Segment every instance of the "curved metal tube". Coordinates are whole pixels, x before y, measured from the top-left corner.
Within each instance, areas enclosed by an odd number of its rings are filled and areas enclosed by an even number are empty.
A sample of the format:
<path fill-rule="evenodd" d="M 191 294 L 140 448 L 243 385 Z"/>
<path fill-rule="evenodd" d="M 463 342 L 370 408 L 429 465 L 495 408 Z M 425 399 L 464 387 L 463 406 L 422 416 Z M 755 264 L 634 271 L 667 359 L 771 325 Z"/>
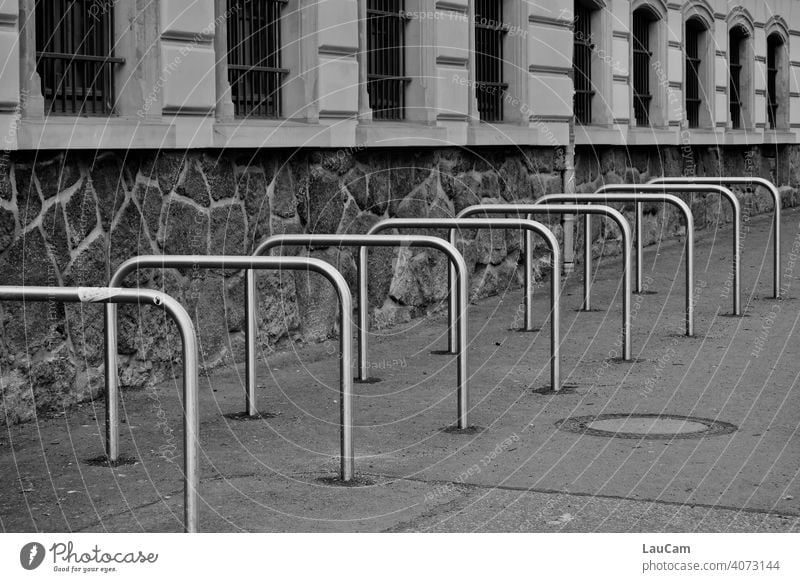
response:
<path fill-rule="evenodd" d="M 686 312 L 686 335 L 690 337 L 694 336 L 694 302 L 692 298 L 692 290 L 694 282 L 694 227 L 693 216 L 689 206 L 681 199 L 674 195 L 668 194 L 648 194 L 611 193 L 600 196 L 593 194 L 558 194 L 546 195 L 537 200 L 536 203 L 557 203 L 561 202 L 582 203 L 600 201 L 605 203 L 612 202 L 635 202 L 640 214 L 642 206 L 640 202 L 662 202 L 672 204 L 678 208 L 683 214 L 686 222 L 687 240 L 685 252 L 686 272 L 686 280 L 685 284 L 686 296 L 685 308 Z M 637 235 L 641 241 L 641 218 L 637 218 Z M 641 269 L 638 273 L 638 292 L 642 293 L 641 280 Z M 642 262 L 640 257 L 637 261 L 637 267 L 640 269 Z M 590 279 L 588 276 L 585 280 L 585 289 Z"/>
<path fill-rule="evenodd" d="M 457 379 L 457 426 L 462 429 L 468 428 L 469 401 L 467 356 L 468 328 L 466 313 L 468 301 L 468 271 L 462 255 L 448 242 L 436 237 L 417 235 L 387 235 L 378 237 L 370 235 L 337 235 L 319 234 L 301 235 L 280 235 L 271 237 L 259 245 L 253 255 L 264 254 L 276 247 L 295 245 L 358 246 L 360 250 L 358 269 L 359 291 L 359 373 L 362 381 L 368 381 L 367 342 L 366 334 L 367 324 L 365 314 L 368 297 L 367 290 L 367 269 L 366 252 L 368 247 L 422 247 L 435 249 L 444 253 L 458 274 L 456 295 L 460 309 L 455 322 L 458 349 L 456 355 Z"/>
<path fill-rule="evenodd" d="M 263 257 L 200 255 L 154 255 L 133 257 L 121 264 L 111 279 L 110 286 L 119 286 L 128 274 L 136 270 L 148 268 L 204 268 L 306 270 L 317 272 L 329 280 L 336 288 L 340 304 L 340 347 L 341 351 L 340 374 L 340 432 L 341 464 L 340 475 L 343 482 L 352 480 L 354 472 L 352 397 L 352 377 L 350 371 L 350 364 L 352 357 L 352 300 L 349 288 L 344 278 L 335 268 L 321 260 L 301 257 Z M 119 451 L 118 419 L 116 410 L 118 398 L 117 357 L 117 312 L 115 304 L 107 304 L 105 310 L 106 325 L 105 332 L 107 431 L 108 454 L 110 459 L 116 459 Z M 250 310 L 247 315 L 247 344 L 254 342 L 254 311 Z"/>
<path fill-rule="evenodd" d="M 599 195 L 613 192 L 622 193 L 691 193 L 695 192 L 708 193 L 717 193 L 730 201 L 733 210 L 734 218 L 733 251 L 733 315 L 741 316 L 741 285 L 740 266 L 741 244 L 741 207 L 738 199 L 731 190 L 722 186 L 711 184 L 686 185 L 680 184 L 661 184 L 659 185 L 609 185 L 601 187 L 594 193 Z M 637 242 L 637 259 L 641 266 L 641 236 Z M 641 282 L 636 284 L 641 288 Z M 589 255 L 587 262 L 592 259 Z"/>
<path fill-rule="evenodd" d="M 623 240 L 623 319 L 622 330 L 623 360 L 628 361 L 632 360 L 630 339 L 631 321 L 631 231 L 629 224 L 620 212 L 610 207 L 602 205 L 552 204 L 545 205 L 531 204 L 494 204 L 490 205 L 478 205 L 467 207 L 459 213 L 458 218 L 462 218 L 478 214 L 522 214 L 526 215 L 537 214 L 598 214 L 606 216 L 616 221 L 620 228 Z M 558 269 L 557 264 L 553 267 Z"/>
<path fill-rule="evenodd" d="M 198 532 L 198 505 L 197 501 L 199 485 L 198 454 L 199 421 L 198 406 L 198 357 L 197 342 L 193 322 L 183 307 L 171 296 L 154 290 L 98 287 L 48 287 L 26 286 L 0 286 L 0 300 L 27 301 L 43 302 L 47 301 L 115 304 L 120 303 L 149 304 L 162 307 L 176 323 L 180 331 L 182 341 L 184 378 L 183 383 L 184 431 L 184 531 L 191 533 Z M 106 377 L 112 376 L 106 367 Z"/>
<path fill-rule="evenodd" d="M 553 263 L 555 276 L 551 278 L 551 384 L 554 391 L 561 389 L 560 368 L 560 280 L 558 274 L 558 265 L 560 265 L 560 249 L 557 239 L 550 229 L 538 222 L 524 219 L 483 218 L 477 219 L 450 218 L 412 219 L 399 218 L 382 220 L 374 225 L 367 233 L 373 235 L 387 229 L 432 228 L 430 229 L 445 228 L 450 230 L 450 242 L 455 248 L 457 229 L 463 228 L 476 229 L 487 228 L 510 229 L 524 229 L 527 234 L 535 232 L 544 237 L 550 249 Z M 530 313 L 532 309 L 533 288 L 531 279 L 526 290 L 526 312 Z M 360 313 L 361 318 L 366 321 L 366 303 Z M 366 337 L 366 329 L 360 330 Z"/>
<path fill-rule="evenodd" d="M 781 236 L 781 212 L 782 204 L 780 192 L 773 182 L 759 177 L 727 177 L 664 177 L 650 180 L 647 184 L 707 184 L 728 185 L 757 184 L 766 188 L 770 193 L 774 201 L 773 224 L 774 252 L 773 250 L 773 272 L 774 298 L 781 299 L 781 256 L 780 252 Z"/>

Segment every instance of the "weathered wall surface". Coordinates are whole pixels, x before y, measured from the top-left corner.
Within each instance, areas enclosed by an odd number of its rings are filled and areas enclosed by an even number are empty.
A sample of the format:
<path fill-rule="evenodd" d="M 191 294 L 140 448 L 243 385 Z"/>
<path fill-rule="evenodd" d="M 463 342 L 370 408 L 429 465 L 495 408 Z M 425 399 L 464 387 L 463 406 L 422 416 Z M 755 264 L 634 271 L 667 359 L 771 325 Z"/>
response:
<path fill-rule="evenodd" d="M 0 177 L 0 269 L 3 284 L 50 285 L 104 285 L 122 261 L 138 254 L 248 254 L 267 236 L 284 233 L 362 233 L 383 217 L 448 217 L 471 204 L 534 199 L 544 194 L 562 191 L 563 150 L 543 148 L 480 150 L 479 154 L 454 148 L 438 150 L 395 150 L 219 153 L 86 154 L 14 155 Z M 0 423 L 23 421 L 97 396 L 103 391 L 102 307 L 96 305 L 22 304 L 0 304 L 0 386 L 4 410 Z M 201 360 L 206 369 L 243 359 L 243 280 L 241 272 L 185 270 L 140 272 L 126 282 L 161 289 L 182 301 L 194 318 L 201 344 Z M 613 149 L 577 151 L 577 190 L 590 192 L 603 183 L 643 181 L 656 175 L 683 175 L 692 166 L 698 175 L 717 174 L 722 166 L 728 174 L 770 176 L 774 164 L 758 150 L 694 150 L 692 164 L 679 148 L 641 149 L 635 154 Z M 296 341 L 319 341 L 336 335 L 336 301 L 332 290 L 321 278 L 299 274 L 260 274 L 259 347 L 270 351 Z M 369 298 L 374 325 L 390 325 L 443 307 L 446 296 L 446 260 L 434 252 L 384 249 L 371 251 Z M 172 372 L 181 352 L 177 332 L 159 310 L 120 307 L 121 380 L 131 388 L 162 380 Z M 521 284 L 520 236 L 517 232 L 464 232 L 463 249 L 471 272 L 472 298 L 484 297 Z M 355 252 L 351 249 L 314 248 L 310 253 L 339 267 L 355 291 Z M 681 232 L 675 215 L 647 214 L 648 243 L 664 232 Z M 604 254 L 618 251 L 616 230 L 595 220 L 595 249 Z M 698 227 L 714 223 L 722 205 L 694 201 Z M 797 177 L 786 175 L 784 204 L 796 204 Z M 756 212 L 772 207 L 767 196 L 745 194 Z M 549 275 L 548 254 L 539 247 L 536 264 L 541 276 Z M 781 154 L 777 167 L 783 168 L 800 155 L 796 147 Z M 560 235 L 558 218 L 551 223 Z"/>

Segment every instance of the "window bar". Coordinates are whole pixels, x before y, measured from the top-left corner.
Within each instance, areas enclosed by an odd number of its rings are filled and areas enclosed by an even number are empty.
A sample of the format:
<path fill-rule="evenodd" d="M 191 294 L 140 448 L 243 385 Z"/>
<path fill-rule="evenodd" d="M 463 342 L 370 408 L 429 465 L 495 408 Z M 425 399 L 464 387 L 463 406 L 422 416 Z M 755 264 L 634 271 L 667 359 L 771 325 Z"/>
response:
<path fill-rule="evenodd" d="M 407 18 L 404 13 L 404 0 L 367 0 L 367 35 L 368 39 L 367 56 L 368 73 L 367 78 L 367 90 L 374 120 L 401 120 L 405 118 L 406 97 L 405 88 L 410 79 L 405 76 L 405 27 Z"/>
<path fill-rule="evenodd" d="M 594 95 L 591 77 L 591 58 L 594 47 L 591 41 L 591 10 L 576 2 L 575 7 L 573 27 L 574 27 L 574 52 L 573 73 L 575 94 L 574 101 L 575 117 L 577 122 L 583 124 L 591 124 L 592 116 L 592 99 Z"/>
<path fill-rule="evenodd" d="M 780 46 L 780 43 L 775 35 L 771 35 L 768 39 L 767 72 L 767 99 L 768 117 L 769 129 L 777 129 L 777 112 L 778 108 L 777 95 L 777 78 L 778 74 L 777 61 L 777 52 Z"/>
<path fill-rule="evenodd" d="M 503 20 L 502 3 L 490 0 L 477 0 L 475 7 L 475 26 L 476 48 L 475 62 L 476 66 L 476 96 L 478 103 L 478 109 L 481 120 L 491 122 L 498 122 L 503 120 L 503 95 L 509 84 L 503 82 L 503 45 L 504 37 L 508 31 L 508 27 Z"/>
<path fill-rule="evenodd" d="M 701 31 L 696 24 L 689 22 L 686 28 L 686 102 L 687 118 L 689 127 L 695 128 L 699 126 L 699 115 L 700 105 L 702 101 L 700 98 L 700 81 L 699 74 L 701 63 L 699 56 L 699 38 Z"/>
<path fill-rule="evenodd" d="M 650 105 L 652 98 L 650 91 L 650 65 L 652 54 L 651 50 L 650 33 L 651 19 L 646 16 L 642 10 L 637 10 L 633 16 L 633 41 L 634 75 L 633 81 L 634 97 L 634 109 L 637 126 L 650 126 Z"/>
<path fill-rule="evenodd" d="M 36 67 L 42 82 L 42 93 L 45 100 L 45 110 L 48 115 L 110 115 L 113 111 L 114 86 L 113 82 L 114 66 L 125 61 L 113 56 L 113 10 L 108 6 L 99 17 L 90 13 L 90 0 L 53 0 L 49 3 L 41 2 L 36 4 L 35 21 L 37 39 L 36 46 Z"/>
<path fill-rule="evenodd" d="M 740 129 L 742 125 L 741 112 L 740 84 L 741 80 L 741 70 L 742 66 L 740 62 L 741 40 L 741 36 L 734 30 L 730 36 L 729 45 L 729 73 L 730 77 L 729 88 L 730 115 L 733 129 Z"/>
<path fill-rule="evenodd" d="M 288 0 L 228 0 L 227 6 L 230 15 L 228 19 L 228 77 L 231 88 L 231 99 L 236 117 L 253 117 L 276 118 L 281 116 L 281 96 L 282 80 L 289 71 L 280 66 L 280 54 L 282 43 L 280 31 L 282 10 Z"/>

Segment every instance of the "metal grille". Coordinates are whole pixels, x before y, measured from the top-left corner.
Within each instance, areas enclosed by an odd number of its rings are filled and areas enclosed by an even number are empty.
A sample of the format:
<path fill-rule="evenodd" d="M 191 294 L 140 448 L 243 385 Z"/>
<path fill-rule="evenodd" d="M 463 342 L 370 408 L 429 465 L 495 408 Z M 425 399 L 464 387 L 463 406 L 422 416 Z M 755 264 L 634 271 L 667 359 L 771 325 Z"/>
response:
<path fill-rule="evenodd" d="M 743 38 L 742 34 L 737 28 L 730 31 L 729 40 L 729 102 L 730 116 L 733 129 L 740 129 L 742 125 L 741 79 L 741 73 L 742 67 L 740 55 Z"/>
<path fill-rule="evenodd" d="M 281 11 L 287 0 L 227 0 L 228 76 L 235 115 L 239 117 L 255 117 L 274 118 L 282 116 L 281 90 L 284 76 L 288 73 L 288 69 L 281 68 L 281 42 L 280 25 Z"/>
<path fill-rule="evenodd" d="M 476 0 L 475 7 L 475 26 L 476 48 L 475 62 L 476 70 L 476 94 L 479 112 L 481 120 L 492 122 L 503 121 L 503 100 L 508 84 L 503 82 L 503 41 L 508 28 L 503 21 L 502 1 L 494 0 Z"/>
<path fill-rule="evenodd" d="M 699 120 L 700 106 L 702 101 L 700 97 L 700 74 L 701 60 L 699 54 L 700 36 L 703 32 L 702 26 L 695 21 L 689 21 L 686 25 L 686 95 L 685 99 L 686 103 L 686 111 L 689 127 L 695 128 L 699 126 Z"/>
<path fill-rule="evenodd" d="M 591 69 L 591 60 L 594 47 L 591 36 L 591 10 L 576 3 L 574 17 L 574 49 L 573 72 L 575 90 L 574 107 L 576 122 L 583 124 L 590 124 L 592 119 L 592 100 L 595 93 L 592 88 Z"/>
<path fill-rule="evenodd" d="M 37 2 L 35 9 L 36 44 L 36 68 L 41 80 L 46 115 L 66 115 L 107 116 L 113 112 L 115 96 L 114 79 L 114 68 L 125 60 L 113 56 L 114 33 L 113 20 L 113 6 L 110 2 L 102 11 L 91 10 L 96 0 L 51 0 Z"/>
<path fill-rule="evenodd" d="M 405 118 L 405 108 L 406 104 L 405 93 L 406 85 L 410 80 L 405 74 L 405 27 L 407 20 L 404 10 L 404 0 L 367 0 L 367 70 L 367 88 L 370 106 L 374 119 L 383 120 L 401 120 Z"/>
<path fill-rule="evenodd" d="M 777 96 L 777 83 L 778 73 L 777 62 L 778 52 L 782 44 L 780 37 L 776 35 L 771 35 L 768 39 L 767 66 L 767 103 L 768 121 L 770 129 L 777 129 L 777 112 L 779 106 Z"/>
<path fill-rule="evenodd" d="M 638 126 L 646 126 L 650 124 L 650 104 L 652 100 L 650 89 L 650 68 L 652 53 L 650 49 L 650 35 L 651 19 L 644 10 L 640 9 L 633 13 L 633 90 L 635 119 Z"/>

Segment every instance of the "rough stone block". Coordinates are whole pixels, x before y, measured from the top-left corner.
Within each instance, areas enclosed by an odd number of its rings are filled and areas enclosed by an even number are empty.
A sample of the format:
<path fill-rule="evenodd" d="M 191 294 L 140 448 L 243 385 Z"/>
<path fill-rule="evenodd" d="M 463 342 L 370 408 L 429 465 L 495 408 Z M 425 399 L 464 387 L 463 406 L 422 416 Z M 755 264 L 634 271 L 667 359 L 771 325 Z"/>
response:
<path fill-rule="evenodd" d="M 340 188 L 337 179 L 329 175 L 318 175 L 311 173 L 309 181 L 307 217 L 306 222 L 308 233 L 335 233 L 341 221 L 344 208 L 345 194 Z"/>
<path fill-rule="evenodd" d="M 138 204 L 151 237 L 156 238 L 159 233 L 161 222 L 161 214 L 163 202 L 163 197 L 161 191 L 152 183 L 140 183 L 135 186 L 133 195 Z M 125 199 L 120 199 L 118 204 L 120 208 Z M 101 203 L 101 215 L 103 205 Z M 117 198 L 113 201 L 117 203 Z"/>
<path fill-rule="evenodd" d="M 69 237 L 71 248 L 76 248 L 96 226 L 98 222 L 97 202 L 93 190 L 88 182 L 84 182 L 80 187 L 70 198 L 66 203 L 65 212 L 68 221 L 69 229 Z"/>
<path fill-rule="evenodd" d="M 175 199 L 167 201 L 163 212 L 164 218 L 163 227 L 159 240 L 165 254 L 187 255 L 192 254 L 206 254 L 208 249 L 209 218 L 207 214 L 193 206 Z M 141 216 L 136 217 L 141 221 Z"/>
<path fill-rule="evenodd" d="M 184 173 L 176 186 L 176 193 L 186 197 L 196 202 L 202 206 L 208 206 L 211 200 L 211 196 L 209 192 L 209 186 L 203 173 L 199 160 L 195 159 L 188 159 L 186 163 L 186 168 Z"/>
<path fill-rule="evenodd" d="M 230 198 L 236 197 L 236 182 L 233 164 L 229 158 L 223 155 L 219 156 L 213 156 L 206 154 L 200 158 L 201 166 L 208 184 L 211 196 L 213 200 L 220 200 Z"/>
<path fill-rule="evenodd" d="M 16 166 L 14 171 L 16 187 L 16 199 L 19 219 L 22 226 L 25 227 L 36 219 L 41 211 L 42 207 L 42 200 L 37 186 L 34 180 L 32 168 L 23 166 Z"/>
<path fill-rule="evenodd" d="M 60 154 L 48 160 L 38 163 L 36 169 L 36 175 L 41 186 L 43 199 L 47 200 L 68 189 L 75 185 L 81 178 L 82 174 L 81 165 L 79 154 Z"/>
<path fill-rule="evenodd" d="M 134 204 L 129 202 L 121 211 L 120 218 L 109 237 L 110 272 L 114 272 L 121 263 L 132 257 L 145 254 L 153 254 L 154 250 L 146 232 L 144 221 L 139 211 Z"/>

